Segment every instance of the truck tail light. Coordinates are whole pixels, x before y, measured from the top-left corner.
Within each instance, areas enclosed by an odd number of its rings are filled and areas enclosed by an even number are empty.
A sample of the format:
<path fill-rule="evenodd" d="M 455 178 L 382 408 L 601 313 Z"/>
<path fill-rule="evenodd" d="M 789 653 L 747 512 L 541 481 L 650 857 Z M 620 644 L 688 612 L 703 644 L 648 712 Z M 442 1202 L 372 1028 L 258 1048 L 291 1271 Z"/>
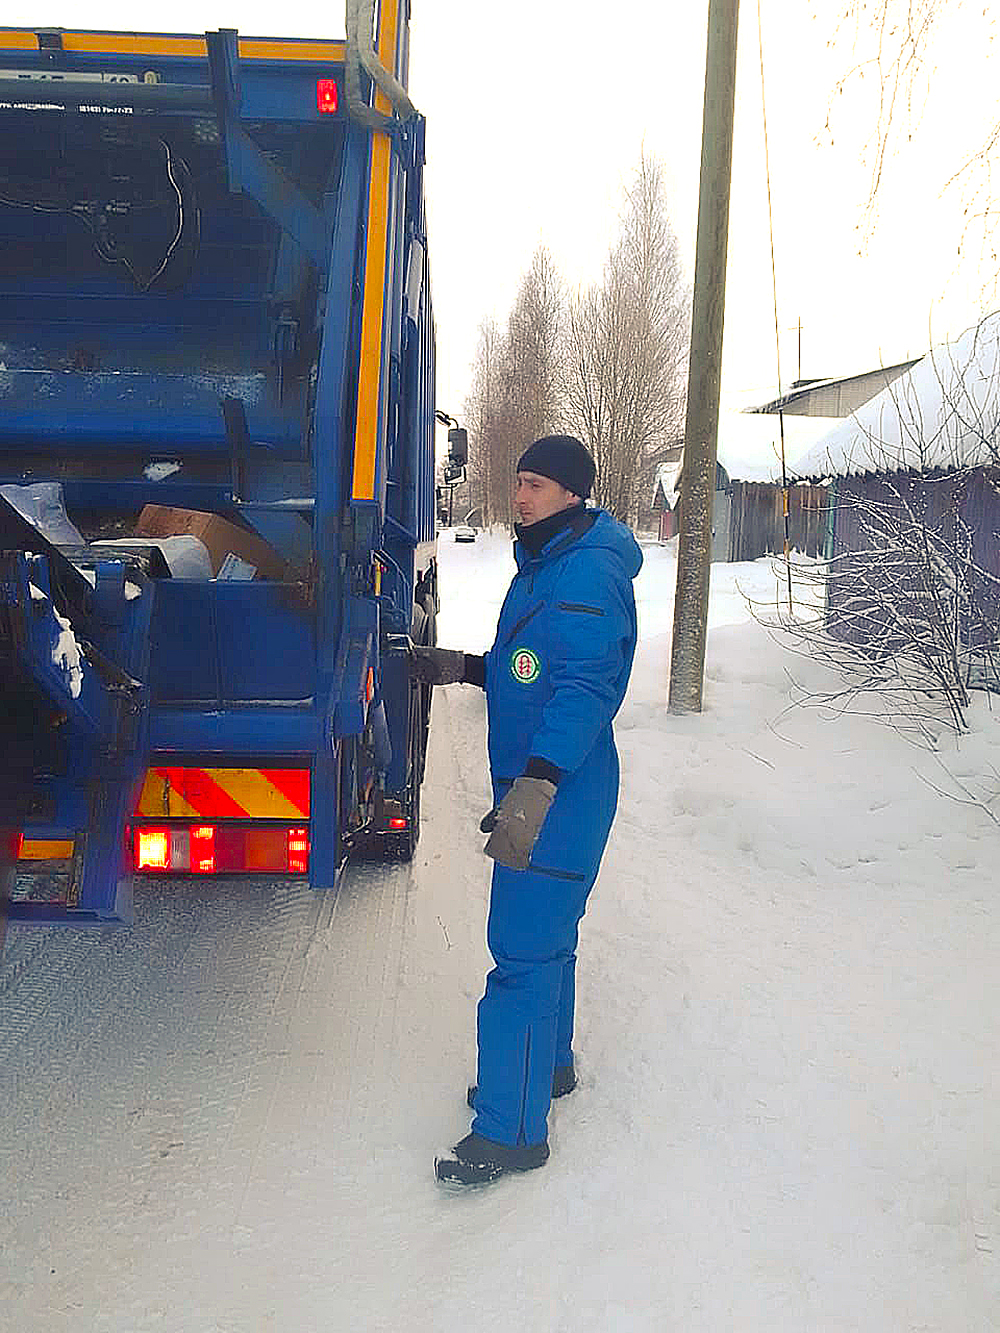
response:
<path fill-rule="evenodd" d="M 331 78 L 321 78 L 316 82 L 317 111 L 322 114 L 332 114 L 338 111 L 339 102 L 338 89 L 336 80 Z"/>
<path fill-rule="evenodd" d="M 396 816 L 389 819 L 389 826 L 390 830 L 399 831 L 406 830 L 408 826 L 408 822 L 407 818 L 400 816 Z"/>
<path fill-rule="evenodd" d="M 215 835 L 216 831 L 214 826 L 195 826 L 190 829 L 190 844 L 191 848 L 190 871 L 198 873 L 214 873 L 216 869 L 215 844 Z"/>
<path fill-rule="evenodd" d="M 310 844 L 307 827 L 203 825 L 142 826 L 134 829 L 134 867 L 137 872 L 160 872 L 203 875 L 245 873 L 300 874 L 308 873 Z"/>
<path fill-rule="evenodd" d="M 287 840 L 287 868 L 290 873 L 305 873 L 308 868 L 309 841 L 307 828 L 288 829 Z"/>
<path fill-rule="evenodd" d="M 170 867 L 175 870 L 182 870 L 186 871 L 191 868 L 190 849 L 191 840 L 190 829 L 171 829 L 170 834 Z"/>
<path fill-rule="evenodd" d="M 166 869 L 170 867 L 170 831 L 166 829 L 139 829 L 135 835 L 135 862 L 137 870 Z"/>

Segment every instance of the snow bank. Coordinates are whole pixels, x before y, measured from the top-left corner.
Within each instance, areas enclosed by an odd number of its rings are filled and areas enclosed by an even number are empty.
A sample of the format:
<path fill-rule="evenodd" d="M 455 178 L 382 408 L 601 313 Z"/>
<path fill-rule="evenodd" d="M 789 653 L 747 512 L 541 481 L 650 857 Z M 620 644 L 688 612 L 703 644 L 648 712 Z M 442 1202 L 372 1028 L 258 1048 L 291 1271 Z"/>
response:
<path fill-rule="evenodd" d="M 978 800 L 997 799 L 1000 720 L 977 698 L 970 737 L 941 735 L 937 752 L 918 750 L 872 717 L 792 707 L 792 682 L 819 693 L 833 683 L 826 666 L 796 656 L 751 617 L 744 593 L 763 603 L 781 594 L 772 563 L 713 566 L 704 713 L 678 718 L 666 713 L 675 566 L 673 543 L 649 548 L 636 588 L 641 638 L 629 693 L 615 725 L 623 769 L 619 813 L 595 892 L 581 927 L 578 1042 L 581 1091 L 553 1110 L 550 1173 L 464 1204 L 469 1251 L 454 1298 L 433 1304 L 439 1327 L 459 1327 L 463 1296 L 491 1328 L 637 1333 L 802 1330 L 988 1330 L 1000 1305 L 1000 1205 L 992 1146 L 1000 1036 L 990 1017 L 1000 1006 L 995 958 L 1000 938 L 993 869 L 999 832 Z M 476 1282 L 471 1261 L 486 1261 L 478 1230 L 503 1224 L 506 1240 L 491 1284 Z M 443 564 L 443 587 L 472 590 L 458 547 Z M 456 647 L 463 641 L 458 615 L 447 627 Z"/>

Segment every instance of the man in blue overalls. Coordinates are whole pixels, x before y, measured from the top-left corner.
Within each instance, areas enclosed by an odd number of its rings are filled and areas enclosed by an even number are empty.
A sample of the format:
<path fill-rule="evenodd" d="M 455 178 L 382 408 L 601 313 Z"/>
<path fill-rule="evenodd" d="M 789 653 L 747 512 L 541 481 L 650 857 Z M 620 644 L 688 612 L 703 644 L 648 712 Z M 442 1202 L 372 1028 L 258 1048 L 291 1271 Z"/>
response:
<path fill-rule="evenodd" d="M 617 805 L 619 768 L 611 724 L 626 691 L 636 642 L 636 618 L 632 582 L 641 567 L 641 553 L 629 530 L 601 510 L 585 508 L 596 470 L 586 447 L 573 437 L 553 434 L 532 444 L 518 462 L 515 501 L 517 571 L 503 604 L 492 649 L 482 657 L 447 649 L 415 648 L 414 673 L 426 684 L 471 683 L 486 688 L 494 807 L 482 824 L 490 836 L 484 851 L 495 860 L 487 936 L 494 962 L 478 1010 L 478 1079 L 468 1098 L 475 1113 L 471 1133 L 435 1164 L 438 1180 L 461 1185 L 484 1184 L 508 1172 L 535 1169 L 548 1160 L 547 1117 L 551 1098 L 572 1091 L 576 1081 L 572 1046 L 578 925 L 596 877 Z"/>

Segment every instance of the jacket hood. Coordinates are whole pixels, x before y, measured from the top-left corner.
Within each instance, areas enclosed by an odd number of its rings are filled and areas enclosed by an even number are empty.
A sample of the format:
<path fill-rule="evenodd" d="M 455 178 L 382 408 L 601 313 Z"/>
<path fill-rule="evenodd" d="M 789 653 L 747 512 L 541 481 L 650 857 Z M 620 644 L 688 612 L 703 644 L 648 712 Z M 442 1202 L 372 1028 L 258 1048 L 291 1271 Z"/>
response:
<path fill-rule="evenodd" d="M 534 560 L 541 564 L 559 555 L 570 546 L 600 548 L 610 551 L 621 564 L 628 577 L 634 581 L 642 565 L 642 552 L 630 530 L 602 509 L 589 509 L 584 512 L 592 520 L 582 534 L 576 524 L 557 533 Z M 519 569 L 526 567 L 533 559 L 519 541 L 515 545 L 515 558 Z"/>

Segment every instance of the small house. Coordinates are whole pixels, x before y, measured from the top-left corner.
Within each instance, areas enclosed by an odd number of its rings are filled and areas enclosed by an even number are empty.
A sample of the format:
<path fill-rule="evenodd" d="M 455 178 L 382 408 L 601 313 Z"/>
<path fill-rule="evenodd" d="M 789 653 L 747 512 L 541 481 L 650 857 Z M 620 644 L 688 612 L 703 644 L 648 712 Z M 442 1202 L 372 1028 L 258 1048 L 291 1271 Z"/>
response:
<path fill-rule="evenodd" d="M 828 580 L 827 606 L 833 620 L 859 624 L 858 607 L 864 599 L 884 605 L 887 584 L 898 588 L 901 621 L 915 625 L 925 612 L 950 616 L 957 642 L 995 654 L 1000 636 L 1000 313 L 989 316 L 951 343 L 937 347 L 831 431 L 795 464 L 798 475 L 826 485 L 828 497 L 826 556 L 836 564 L 837 577 Z"/>
<path fill-rule="evenodd" d="M 650 507 L 652 516 L 645 526 L 655 532 L 659 541 L 667 541 L 679 532 L 678 516 L 680 479 L 683 463 L 683 443 L 675 446 L 656 469 Z"/>

